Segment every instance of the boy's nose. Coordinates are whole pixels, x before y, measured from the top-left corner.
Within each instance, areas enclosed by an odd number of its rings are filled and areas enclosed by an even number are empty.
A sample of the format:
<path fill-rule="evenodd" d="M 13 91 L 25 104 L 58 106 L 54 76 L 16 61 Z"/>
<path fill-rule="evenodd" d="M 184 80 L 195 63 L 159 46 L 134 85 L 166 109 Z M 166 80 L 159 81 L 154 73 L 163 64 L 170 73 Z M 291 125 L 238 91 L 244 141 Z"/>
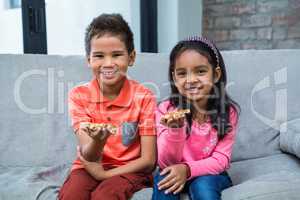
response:
<path fill-rule="evenodd" d="M 103 66 L 112 66 L 113 64 L 112 59 L 110 58 L 105 58 L 103 64 Z"/>

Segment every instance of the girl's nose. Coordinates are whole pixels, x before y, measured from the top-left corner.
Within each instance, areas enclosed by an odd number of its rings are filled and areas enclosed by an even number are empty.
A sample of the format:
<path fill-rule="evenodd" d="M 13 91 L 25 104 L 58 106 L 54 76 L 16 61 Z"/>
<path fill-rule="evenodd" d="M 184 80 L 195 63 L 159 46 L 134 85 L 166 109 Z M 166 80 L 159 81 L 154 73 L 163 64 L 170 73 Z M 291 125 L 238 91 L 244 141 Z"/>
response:
<path fill-rule="evenodd" d="M 185 80 L 189 83 L 197 82 L 198 80 L 198 79 L 197 75 L 193 73 L 189 73 L 187 77 L 187 80 Z"/>

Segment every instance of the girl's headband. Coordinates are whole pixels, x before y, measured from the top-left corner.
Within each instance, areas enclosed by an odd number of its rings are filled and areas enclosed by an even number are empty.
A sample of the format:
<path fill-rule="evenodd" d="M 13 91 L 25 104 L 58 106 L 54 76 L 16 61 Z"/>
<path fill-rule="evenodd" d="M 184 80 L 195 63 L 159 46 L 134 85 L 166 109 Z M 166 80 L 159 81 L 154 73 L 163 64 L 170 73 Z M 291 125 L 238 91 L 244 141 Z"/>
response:
<path fill-rule="evenodd" d="M 191 36 L 187 38 L 186 41 L 193 41 L 200 42 L 204 44 L 210 48 L 214 53 L 217 61 L 217 65 L 218 67 L 220 63 L 219 60 L 218 52 L 214 44 L 212 43 L 214 42 L 212 42 L 206 38 L 198 36 Z"/>

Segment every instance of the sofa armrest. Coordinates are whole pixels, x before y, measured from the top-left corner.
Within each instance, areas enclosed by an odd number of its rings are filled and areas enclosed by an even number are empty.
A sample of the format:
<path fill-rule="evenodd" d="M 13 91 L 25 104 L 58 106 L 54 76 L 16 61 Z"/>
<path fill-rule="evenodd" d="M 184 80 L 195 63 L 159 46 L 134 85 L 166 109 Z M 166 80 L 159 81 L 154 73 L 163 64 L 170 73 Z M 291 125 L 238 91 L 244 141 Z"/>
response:
<path fill-rule="evenodd" d="M 284 152 L 292 154 L 300 158 L 300 118 L 286 122 L 280 126 L 280 149 Z"/>

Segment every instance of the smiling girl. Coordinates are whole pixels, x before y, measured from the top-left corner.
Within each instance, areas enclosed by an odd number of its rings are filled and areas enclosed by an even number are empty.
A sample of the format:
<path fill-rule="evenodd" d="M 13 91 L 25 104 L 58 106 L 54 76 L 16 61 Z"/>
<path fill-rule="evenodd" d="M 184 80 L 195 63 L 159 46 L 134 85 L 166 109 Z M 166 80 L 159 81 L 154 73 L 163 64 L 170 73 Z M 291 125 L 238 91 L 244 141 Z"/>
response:
<path fill-rule="evenodd" d="M 186 40 L 180 41 L 173 49 L 170 55 L 169 76 L 171 88 L 171 95 L 169 99 L 160 103 L 156 111 L 158 158 L 159 172 L 155 175 L 154 184 L 153 200 L 179 199 L 182 192 L 187 192 L 191 200 L 221 200 L 221 191 L 233 185 L 226 171 L 229 167 L 230 163 L 232 149 L 235 139 L 239 107 L 228 95 L 225 88 L 227 80 L 225 66 L 223 59 L 219 51 L 211 41 L 201 37 L 191 37 Z M 183 109 L 190 109 L 186 114 L 172 114 Z"/>

